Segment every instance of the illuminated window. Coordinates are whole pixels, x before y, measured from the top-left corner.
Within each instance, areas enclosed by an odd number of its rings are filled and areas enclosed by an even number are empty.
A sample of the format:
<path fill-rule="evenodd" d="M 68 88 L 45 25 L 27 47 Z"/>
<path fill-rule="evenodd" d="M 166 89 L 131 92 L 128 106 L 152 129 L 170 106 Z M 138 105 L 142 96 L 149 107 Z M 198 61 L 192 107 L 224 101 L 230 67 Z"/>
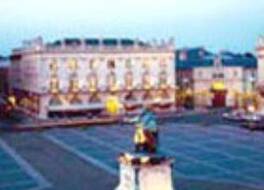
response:
<path fill-rule="evenodd" d="M 76 71 L 78 67 L 78 63 L 76 59 L 73 58 L 69 60 L 68 64 L 68 68 L 72 71 Z"/>
<path fill-rule="evenodd" d="M 56 60 L 55 59 L 50 63 L 49 67 L 52 74 L 53 75 L 55 75 L 56 74 L 58 70 L 58 66 Z"/>
<path fill-rule="evenodd" d="M 97 75 L 95 73 L 91 73 L 88 77 L 88 85 L 89 91 L 93 92 L 97 90 L 98 80 L 97 79 Z"/>
<path fill-rule="evenodd" d="M 70 79 L 69 84 L 69 91 L 74 92 L 78 92 L 79 88 L 79 81 L 78 80 L 73 78 L 74 79 Z"/>
<path fill-rule="evenodd" d="M 151 87 L 151 80 L 150 73 L 149 72 L 145 72 L 143 75 L 142 81 L 143 85 L 143 88 L 146 89 L 152 88 Z"/>
<path fill-rule="evenodd" d="M 128 71 L 127 73 L 126 71 L 125 78 L 125 85 L 127 89 L 131 89 L 133 86 L 133 75 L 132 71 Z"/>
<path fill-rule="evenodd" d="M 142 69 L 148 70 L 150 66 L 148 61 L 149 60 L 145 59 L 142 66 L 144 68 Z"/>
<path fill-rule="evenodd" d="M 57 93 L 59 90 L 59 81 L 57 77 L 55 76 L 53 76 L 50 80 L 50 89 L 51 93 Z"/>
<path fill-rule="evenodd" d="M 89 67 L 92 71 L 93 70 L 96 68 L 96 63 L 94 59 L 91 59 L 89 62 Z"/>

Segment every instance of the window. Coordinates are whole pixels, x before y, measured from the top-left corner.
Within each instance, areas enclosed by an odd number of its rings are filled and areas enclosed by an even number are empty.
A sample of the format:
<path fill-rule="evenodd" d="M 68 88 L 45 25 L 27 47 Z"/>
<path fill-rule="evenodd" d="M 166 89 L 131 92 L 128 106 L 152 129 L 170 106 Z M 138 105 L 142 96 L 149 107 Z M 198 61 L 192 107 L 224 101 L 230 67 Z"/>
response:
<path fill-rule="evenodd" d="M 126 69 L 132 69 L 132 66 L 131 59 L 127 59 L 125 65 Z"/>
<path fill-rule="evenodd" d="M 214 73 L 213 76 L 214 79 L 223 79 L 224 77 L 224 73 Z"/>
<path fill-rule="evenodd" d="M 167 83 L 167 72 L 165 71 L 161 71 L 159 75 L 159 85 L 162 86 L 166 85 Z"/>
<path fill-rule="evenodd" d="M 117 83 L 116 78 L 116 76 L 114 72 L 110 72 L 107 77 L 108 88 L 111 89 L 115 88 L 116 86 L 116 81 Z"/>
<path fill-rule="evenodd" d="M 127 89 L 129 89 L 133 87 L 133 75 L 132 71 L 128 71 L 127 73 L 126 71 L 125 78 L 125 85 Z"/>
<path fill-rule="evenodd" d="M 238 72 L 235 70 L 233 74 L 235 78 L 236 77 L 238 76 Z"/>
<path fill-rule="evenodd" d="M 79 81 L 77 79 L 73 78 L 71 80 L 70 78 L 69 85 L 69 91 L 73 92 L 77 92 L 79 89 Z"/>
<path fill-rule="evenodd" d="M 142 80 L 143 86 L 144 89 L 148 89 L 151 88 L 151 79 L 150 74 L 147 70 L 146 72 L 144 72 Z"/>
<path fill-rule="evenodd" d="M 162 59 L 159 63 L 160 68 L 164 70 L 165 68 L 166 70 L 166 60 L 164 59 Z"/>
<path fill-rule="evenodd" d="M 108 69 L 115 69 L 115 64 L 114 60 L 109 60 L 107 65 Z"/>
<path fill-rule="evenodd" d="M 74 58 L 73 58 L 69 60 L 68 64 L 68 68 L 72 71 L 76 71 L 78 67 L 78 63 L 76 59 Z"/>
<path fill-rule="evenodd" d="M 56 60 L 54 59 L 50 64 L 50 71 L 55 72 L 57 72 L 58 68 L 58 66 Z"/>
<path fill-rule="evenodd" d="M 149 62 L 145 60 L 143 63 L 142 67 L 144 68 L 142 69 L 148 70 L 150 65 L 149 66 Z"/>
<path fill-rule="evenodd" d="M 88 85 L 89 91 L 93 92 L 97 90 L 98 80 L 97 79 L 97 75 L 95 73 L 91 73 L 88 77 Z"/>
<path fill-rule="evenodd" d="M 91 59 L 88 64 L 89 64 L 89 68 L 92 70 L 95 69 L 95 60 L 93 59 Z"/>
<path fill-rule="evenodd" d="M 182 61 L 187 60 L 187 55 L 186 51 L 181 51 L 179 54 L 179 59 Z"/>
<path fill-rule="evenodd" d="M 201 71 L 198 72 L 198 77 L 203 77 L 203 72 Z"/>
<path fill-rule="evenodd" d="M 53 76 L 50 80 L 50 89 L 51 93 L 57 93 L 59 90 L 59 81 L 57 77 L 55 76 Z"/>

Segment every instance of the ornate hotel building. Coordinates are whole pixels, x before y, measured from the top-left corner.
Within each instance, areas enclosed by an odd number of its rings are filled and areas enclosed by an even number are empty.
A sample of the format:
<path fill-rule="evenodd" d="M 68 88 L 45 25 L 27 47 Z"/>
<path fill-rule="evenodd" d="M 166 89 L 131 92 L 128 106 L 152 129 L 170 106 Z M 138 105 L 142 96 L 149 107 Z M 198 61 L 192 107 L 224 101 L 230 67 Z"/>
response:
<path fill-rule="evenodd" d="M 113 95 L 117 96 L 124 105 L 126 112 L 134 111 L 144 104 L 150 104 L 158 109 L 169 109 L 175 102 L 175 74 L 174 70 L 175 58 L 175 49 L 173 39 L 167 42 L 155 43 L 146 43 L 138 40 L 126 39 L 99 39 L 95 38 L 85 39 L 68 39 L 60 40 L 50 43 L 44 43 L 41 37 L 30 41 L 24 41 L 22 47 L 13 50 L 11 58 L 10 81 L 12 92 L 15 96 L 17 100 L 17 104 L 19 109 L 35 117 L 45 119 L 53 116 L 73 114 L 101 113 L 104 109 L 106 100 L 108 96 Z"/>

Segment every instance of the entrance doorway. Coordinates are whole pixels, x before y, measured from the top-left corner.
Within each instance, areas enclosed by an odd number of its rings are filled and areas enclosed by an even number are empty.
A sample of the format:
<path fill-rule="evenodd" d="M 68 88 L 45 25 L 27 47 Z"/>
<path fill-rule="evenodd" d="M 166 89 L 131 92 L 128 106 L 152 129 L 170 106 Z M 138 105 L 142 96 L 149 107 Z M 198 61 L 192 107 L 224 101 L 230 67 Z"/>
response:
<path fill-rule="evenodd" d="M 212 90 L 213 95 L 212 102 L 212 106 L 215 107 L 225 107 L 226 105 L 226 90 Z"/>

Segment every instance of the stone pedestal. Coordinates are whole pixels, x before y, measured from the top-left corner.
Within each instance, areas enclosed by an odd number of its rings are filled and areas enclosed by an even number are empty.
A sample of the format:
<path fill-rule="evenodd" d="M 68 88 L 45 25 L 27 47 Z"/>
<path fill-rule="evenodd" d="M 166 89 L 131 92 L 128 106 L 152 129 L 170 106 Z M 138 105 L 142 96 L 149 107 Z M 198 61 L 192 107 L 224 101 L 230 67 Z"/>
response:
<path fill-rule="evenodd" d="M 173 190 L 173 179 L 172 175 L 173 159 L 169 158 L 159 155 L 155 155 L 137 154 L 133 153 L 131 154 L 127 153 L 123 154 L 119 157 L 120 169 L 120 181 L 118 187 L 114 190 Z"/>

